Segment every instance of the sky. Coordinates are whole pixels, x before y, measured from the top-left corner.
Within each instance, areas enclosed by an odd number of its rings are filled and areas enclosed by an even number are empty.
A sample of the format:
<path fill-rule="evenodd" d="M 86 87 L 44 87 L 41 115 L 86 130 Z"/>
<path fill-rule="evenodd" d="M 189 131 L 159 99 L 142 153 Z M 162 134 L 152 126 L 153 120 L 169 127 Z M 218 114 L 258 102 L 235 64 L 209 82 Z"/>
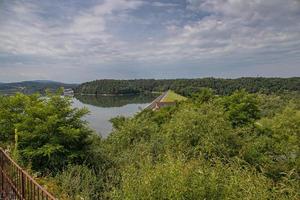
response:
<path fill-rule="evenodd" d="M 27 80 L 52 80 L 73 83 L 78 83 L 96 79 L 185 78 L 218 77 L 231 78 L 250 76 L 285 77 L 300 76 L 300 0 L 62 0 L 0 0 L 0 82 L 11 82 Z"/>

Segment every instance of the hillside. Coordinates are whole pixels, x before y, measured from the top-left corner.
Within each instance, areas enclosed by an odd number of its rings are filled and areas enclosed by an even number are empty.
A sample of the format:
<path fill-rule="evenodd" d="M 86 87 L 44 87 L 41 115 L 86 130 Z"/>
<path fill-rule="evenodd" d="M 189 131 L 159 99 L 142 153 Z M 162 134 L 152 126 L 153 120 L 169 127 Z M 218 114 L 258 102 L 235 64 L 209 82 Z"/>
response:
<path fill-rule="evenodd" d="M 52 81 L 44 80 L 37 80 L 35 81 L 28 81 L 9 83 L 0 83 L 0 93 L 5 94 L 13 94 L 17 92 L 21 92 L 27 94 L 29 94 L 37 92 L 44 93 L 44 91 L 47 89 L 51 89 L 49 90 L 54 91 L 60 88 L 60 87 L 69 88 L 73 88 L 77 86 L 77 84 L 69 84 Z"/>
<path fill-rule="evenodd" d="M 131 117 L 118 117 L 111 119 L 114 131 L 106 138 L 101 138 L 92 131 L 84 119 L 89 112 L 84 108 L 72 108 L 72 99 L 58 95 L 48 95 L 46 99 L 36 95 L 19 94 L 10 96 L 0 96 L 0 146 L 11 150 L 11 155 L 17 158 L 18 163 L 33 174 L 39 174 L 38 180 L 43 181 L 47 189 L 59 199 L 112 199 L 116 200 L 131 199 L 165 200 L 182 199 L 230 199 L 235 200 L 246 199 L 275 199 L 298 200 L 300 188 L 299 156 L 300 104 L 299 92 L 286 92 L 268 95 L 259 93 L 250 94 L 243 90 L 237 91 L 230 95 L 215 95 L 211 89 L 203 89 L 197 93 L 173 106 L 164 107 L 154 112 L 150 109 L 146 109 Z M 175 98 L 173 94 L 164 96 Z"/>
<path fill-rule="evenodd" d="M 243 88 L 247 91 L 253 93 L 257 92 L 270 93 L 288 90 L 289 91 L 300 91 L 300 77 L 288 78 L 256 78 L 244 77 L 246 78 L 230 79 L 209 78 L 189 79 L 166 79 L 162 80 L 148 79 L 124 80 L 114 80 L 110 79 L 102 80 L 97 80 L 81 84 L 75 90 L 76 93 L 81 94 L 93 94 L 97 95 L 106 94 L 135 94 L 149 92 L 163 92 L 170 89 L 184 96 L 188 96 L 204 87 L 212 88 L 218 94 L 224 95 L 225 94 L 230 94 L 234 91 Z"/>

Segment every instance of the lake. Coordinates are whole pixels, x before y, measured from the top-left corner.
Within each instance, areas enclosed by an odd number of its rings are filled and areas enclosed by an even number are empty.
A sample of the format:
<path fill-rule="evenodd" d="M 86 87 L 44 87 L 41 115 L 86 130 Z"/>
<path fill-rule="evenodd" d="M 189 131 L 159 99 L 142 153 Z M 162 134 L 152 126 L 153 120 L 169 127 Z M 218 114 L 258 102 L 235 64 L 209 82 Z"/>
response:
<path fill-rule="evenodd" d="M 153 94 L 146 95 L 144 94 L 142 95 L 115 96 L 90 96 L 84 95 L 74 97 L 73 102 L 74 107 L 80 108 L 85 107 L 89 108 L 90 114 L 84 118 L 89 122 L 90 127 L 96 131 L 100 136 L 107 137 L 111 133 L 112 129 L 112 124 L 108 121 L 112 118 L 119 116 L 123 116 L 128 117 L 132 116 L 143 109 L 158 96 Z"/>

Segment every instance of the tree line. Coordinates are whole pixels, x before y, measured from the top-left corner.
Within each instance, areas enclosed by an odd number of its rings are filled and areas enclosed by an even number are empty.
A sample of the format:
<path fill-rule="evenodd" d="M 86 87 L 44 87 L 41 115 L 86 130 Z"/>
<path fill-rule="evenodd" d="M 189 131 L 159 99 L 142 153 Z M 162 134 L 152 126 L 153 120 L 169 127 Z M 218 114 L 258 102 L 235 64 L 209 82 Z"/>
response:
<path fill-rule="evenodd" d="M 213 89 L 216 93 L 221 95 L 230 94 L 239 89 L 244 89 L 250 93 L 261 92 L 269 94 L 274 92 L 287 91 L 300 91 L 300 77 L 290 78 L 253 78 L 247 77 L 249 78 L 227 79 L 212 78 L 190 79 L 169 79 L 163 80 L 147 79 L 125 80 L 112 80 L 108 79 L 104 80 L 97 80 L 85 83 L 82 84 L 75 88 L 75 92 L 79 94 L 93 94 L 97 95 L 106 94 L 134 94 L 152 92 L 162 92 L 170 89 L 180 94 L 187 96 L 199 91 L 204 87 Z"/>
<path fill-rule="evenodd" d="M 77 87 L 77 84 L 69 84 L 51 81 L 21 81 L 23 82 L 4 83 L 0 83 L 0 94 L 14 94 L 18 92 L 24 93 L 27 94 L 32 94 L 36 92 L 42 93 L 44 94 L 46 89 L 56 92 L 55 91 L 62 87 L 67 88 L 73 88 Z"/>

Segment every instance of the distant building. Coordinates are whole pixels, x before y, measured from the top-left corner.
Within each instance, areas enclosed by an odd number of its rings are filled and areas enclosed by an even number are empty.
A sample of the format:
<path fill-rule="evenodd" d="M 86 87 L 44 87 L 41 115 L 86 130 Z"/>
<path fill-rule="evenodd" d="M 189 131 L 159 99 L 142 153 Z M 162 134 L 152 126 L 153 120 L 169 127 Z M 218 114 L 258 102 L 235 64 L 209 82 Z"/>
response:
<path fill-rule="evenodd" d="M 170 90 L 168 90 L 158 97 L 148 106 L 144 109 L 159 110 L 161 108 L 169 106 L 173 106 L 178 102 L 186 100 L 186 97 L 184 97 Z"/>

